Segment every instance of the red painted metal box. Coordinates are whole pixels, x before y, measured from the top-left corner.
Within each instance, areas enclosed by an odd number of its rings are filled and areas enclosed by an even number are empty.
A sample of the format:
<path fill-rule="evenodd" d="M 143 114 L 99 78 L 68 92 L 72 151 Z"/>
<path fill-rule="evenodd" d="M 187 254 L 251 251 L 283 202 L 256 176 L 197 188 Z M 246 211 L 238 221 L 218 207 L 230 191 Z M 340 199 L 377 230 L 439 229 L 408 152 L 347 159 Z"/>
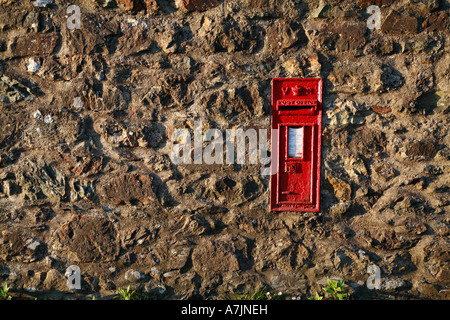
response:
<path fill-rule="evenodd" d="M 272 108 L 271 125 L 272 129 L 271 142 L 271 211 L 307 211 L 318 212 L 320 208 L 320 183 L 322 112 L 322 79 L 276 78 L 272 80 Z"/>

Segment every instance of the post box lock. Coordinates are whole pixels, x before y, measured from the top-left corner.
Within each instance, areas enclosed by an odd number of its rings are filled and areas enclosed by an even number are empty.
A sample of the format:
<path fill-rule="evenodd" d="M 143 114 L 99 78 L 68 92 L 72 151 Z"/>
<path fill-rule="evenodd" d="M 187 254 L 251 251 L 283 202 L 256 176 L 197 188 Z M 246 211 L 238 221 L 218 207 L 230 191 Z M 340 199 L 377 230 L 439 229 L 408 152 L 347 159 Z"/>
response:
<path fill-rule="evenodd" d="M 271 165 L 281 170 L 272 170 L 271 183 L 271 211 L 319 211 L 321 150 L 322 99 L 322 79 L 277 78 L 272 80 L 272 129 L 278 133 L 272 136 L 272 158 Z"/>
<path fill-rule="evenodd" d="M 285 172 L 288 173 L 297 173 L 301 172 L 301 164 L 297 163 L 285 163 Z"/>

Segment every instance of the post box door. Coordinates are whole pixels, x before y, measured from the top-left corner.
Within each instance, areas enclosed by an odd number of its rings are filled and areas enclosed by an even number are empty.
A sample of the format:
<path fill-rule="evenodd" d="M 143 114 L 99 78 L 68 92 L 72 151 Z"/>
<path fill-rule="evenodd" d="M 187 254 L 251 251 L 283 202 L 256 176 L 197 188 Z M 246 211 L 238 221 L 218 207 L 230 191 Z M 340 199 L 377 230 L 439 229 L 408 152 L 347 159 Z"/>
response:
<path fill-rule="evenodd" d="M 277 203 L 281 204 L 312 204 L 314 193 L 314 186 L 312 174 L 314 166 L 312 154 L 313 150 L 312 140 L 314 135 L 314 126 L 310 125 L 304 125 L 295 124 L 287 126 L 285 125 L 280 126 L 280 134 L 288 143 L 279 144 L 281 148 L 280 152 L 279 181 L 279 186 Z"/>

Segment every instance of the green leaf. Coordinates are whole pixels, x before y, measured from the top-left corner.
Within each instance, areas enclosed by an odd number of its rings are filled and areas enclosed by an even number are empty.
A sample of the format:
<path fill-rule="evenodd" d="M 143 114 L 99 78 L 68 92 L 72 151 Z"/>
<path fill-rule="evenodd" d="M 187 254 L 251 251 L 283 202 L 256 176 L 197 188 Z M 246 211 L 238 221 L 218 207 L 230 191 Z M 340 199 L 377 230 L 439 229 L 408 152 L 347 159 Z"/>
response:
<path fill-rule="evenodd" d="M 334 283 L 333 282 L 331 279 L 327 279 L 328 286 L 332 288 Z"/>
<path fill-rule="evenodd" d="M 324 291 L 328 293 L 332 294 L 335 292 L 330 288 L 324 287 L 326 288 L 323 288 Z"/>

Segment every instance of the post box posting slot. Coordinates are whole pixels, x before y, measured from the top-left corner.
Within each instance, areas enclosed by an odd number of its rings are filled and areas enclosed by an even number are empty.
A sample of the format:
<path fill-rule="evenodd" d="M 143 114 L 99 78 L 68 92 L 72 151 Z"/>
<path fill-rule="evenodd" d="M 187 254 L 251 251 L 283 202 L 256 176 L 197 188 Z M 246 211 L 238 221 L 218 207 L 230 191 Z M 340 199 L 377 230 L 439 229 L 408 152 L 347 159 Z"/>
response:
<path fill-rule="evenodd" d="M 272 136 L 272 166 L 276 166 L 277 170 L 273 170 L 274 173 L 271 178 L 271 211 L 319 211 L 321 142 L 322 94 L 322 79 L 300 79 L 278 78 L 272 80 L 272 129 L 277 130 L 278 134 Z"/>

